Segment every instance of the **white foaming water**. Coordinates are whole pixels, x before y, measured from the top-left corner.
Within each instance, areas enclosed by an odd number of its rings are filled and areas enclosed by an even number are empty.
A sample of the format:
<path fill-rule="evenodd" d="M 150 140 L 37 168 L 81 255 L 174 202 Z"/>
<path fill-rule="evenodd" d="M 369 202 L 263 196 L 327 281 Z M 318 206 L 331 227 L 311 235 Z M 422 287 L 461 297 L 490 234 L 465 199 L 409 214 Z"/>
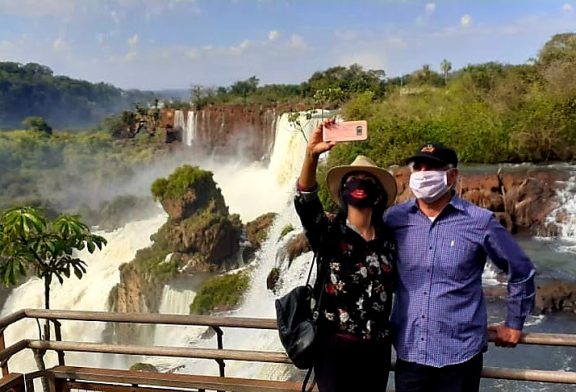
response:
<path fill-rule="evenodd" d="M 215 180 L 221 188 L 223 195 L 231 213 L 238 213 L 243 222 L 248 222 L 266 212 L 280 212 L 288 205 L 303 158 L 307 142 L 301 132 L 294 129 L 289 123 L 287 114 L 282 114 L 276 123 L 275 140 L 270 162 L 268 166 L 258 162 L 249 163 L 237 162 L 224 163 L 211 161 L 203 163 L 203 167 L 213 172 Z M 320 123 L 320 119 L 314 118 L 308 120 L 301 114 L 301 121 L 304 126 L 303 132 L 307 135 Z"/>
<path fill-rule="evenodd" d="M 487 262 L 486 264 L 482 275 L 482 279 L 483 285 L 488 286 L 493 286 L 500 285 L 501 283 L 497 278 L 499 273 L 498 269 L 491 262 Z"/>
<path fill-rule="evenodd" d="M 87 263 L 87 272 L 80 281 L 74 277 L 60 285 L 56 279 L 51 286 L 51 309 L 74 310 L 108 311 L 108 296 L 111 290 L 120 281 L 119 266 L 132 260 L 137 250 L 151 244 L 150 238 L 166 220 L 166 215 L 162 214 L 153 218 L 129 223 L 124 227 L 108 233 L 97 233 L 108 239 L 108 245 L 93 254 L 82 252 L 78 256 Z M 2 310 L 2 316 L 27 308 L 44 308 L 44 292 L 42 279 L 33 278 L 13 290 Z M 62 340 L 71 340 L 93 342 L 100 342 L 105 328 L 105 323 L 91 323 L 71 321 L 62 321 Z M 38 328 L 35 320 L 24 320 L 6 329 L 6 343 L 12 344 L 22 339 L 33 339 L 38 337 Z M 9 362 L 10 370 L 16 372 L 27 372 L 36 370 L 35 363 L 30 350 L 25 350 L 12 358 Z M 110 365 L 110 356 L 106 361 L 100 356 L 87 354 L 67 353 L 65 358 L 76 365 Z M 46 366 L 58 364 L 54 352 L 49 351 L 46 356 Z"/>
<path fill-rule="evenodd" d="M 557 193 L 560 205 L 557 209 L 553 211 L 547 219 L 547 223 L 555 223 L 560 229 L 560 239 L 564 240 L 569 245 L 563 245 L 559 247 L 560 251 L 576 253 L 576 175 L 572 175 L 566 182 L 566 186 L 561 189 Z"/>
<path fill-rule="evenodd" d="M 175 110 L 174 115 L 174 121 L 173 128 L 176 129 L 185 130 L 186 126 L 183 110 Z"/>
<path fill-rule="evenodd" d="M 196 113 L 193 111 L 188 111 L 187 114 L 186 125 L 184 131 L 184 135 L 183 140 L 186 146 L 192 146 L 194 141 L 196 137 Z"/>

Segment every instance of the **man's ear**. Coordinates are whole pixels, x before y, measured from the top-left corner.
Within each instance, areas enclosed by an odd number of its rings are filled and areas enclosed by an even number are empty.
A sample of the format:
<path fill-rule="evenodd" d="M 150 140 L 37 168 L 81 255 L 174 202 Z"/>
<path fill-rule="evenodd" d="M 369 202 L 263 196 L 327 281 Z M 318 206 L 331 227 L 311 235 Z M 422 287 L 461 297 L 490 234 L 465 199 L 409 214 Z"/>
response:
<path fill-rule="evenodd" d="M 459 170 L 456 168 L 452 168 L 448 173 L 448 177 L 447 179 L 448 185 L 452 185 L 451 186 L 456 184 L 459 174 Z"/>

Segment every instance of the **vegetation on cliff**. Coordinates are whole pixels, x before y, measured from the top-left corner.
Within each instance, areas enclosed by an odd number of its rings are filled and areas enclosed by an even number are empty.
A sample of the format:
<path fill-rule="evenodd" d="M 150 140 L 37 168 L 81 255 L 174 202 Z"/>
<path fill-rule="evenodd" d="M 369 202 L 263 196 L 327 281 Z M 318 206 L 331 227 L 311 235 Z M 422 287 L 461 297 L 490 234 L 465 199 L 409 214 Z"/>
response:
<path fill-rule="evenodd" d="M 190 314 L 207 314 L 218 311 L 226 311 L 232 309 L 238 305 L 243 295 L 249 286 L 249 274 L 245 272 L 239 272 L 213 277 L 206 280 L 196 295 L 190 307 Z"/>
<path fill-rule="evenodd" d="M 125 188 L 137 171 L 166 155 L 169 150 L 167 145 L 142 138 L 127 140 L 116 140 L 107 132 L 87 133 L 73 133 L 59 132 L 51 135 L 34 130 L 18 130 L 9 132 L 0 132 L 0 167 L 4 173 L 0 177 L 0 210 L 19 205 L 42 206 L 54 216 L 58 212 L 73 213 L 81 213 L 90 225 L 102 223 L 103 227 L 112 228 L 125 222 L 143 209 L 134 210 L 126 208 L 131 203 L 126 199 L 114 200 L 118 195 L 122 198 L 122 192 L 134 191 Z M 140 199 L 134 206 L 141 207 L 146 203 Z M 122 211 L 130 214 L 111 214 Z M 153 201 L 148 196 L 147 204 Z"/>
<path fill-rule="evenodd" d="M 14 62 L 0 62 L 0 128 L 18 127 L 27 116 L 40 116 L 44 118 L 51 124 L 58 127 L 83 126 L 94 124 L 120 110 L 128 108 L 138 102 L 150 102 L 156 97 L 154 93 L 135 90 L 126 91 L 105 83 L 92 83 L 63 76 L 54 75 L 52 70 L 47 66 L 34 63 L 21 64 Z"/>
<path fill-rule="evenodd" d="M 191 186 L 201 188 L 210 182 L 213 182 L 212 173 L 189 165 L 185 165 L 178 168 L 167 178 L 158 178 L 152 185 L 152 193 L 155 200 L 172 199 L 179 199 L 184 197 L 187 192 L 189 192 Z"/>

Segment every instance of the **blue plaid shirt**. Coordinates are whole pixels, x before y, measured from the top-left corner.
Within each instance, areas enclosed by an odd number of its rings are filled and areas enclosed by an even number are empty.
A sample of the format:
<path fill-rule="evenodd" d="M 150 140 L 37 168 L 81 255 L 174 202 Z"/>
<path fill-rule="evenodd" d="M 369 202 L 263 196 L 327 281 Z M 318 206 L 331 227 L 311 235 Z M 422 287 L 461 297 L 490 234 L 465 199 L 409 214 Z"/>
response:
<path fill-rule="evenodd" d="M 403 360 L 430 366 L 438 367 L 465 362 L 483 350 L 487 344 L 487 315 L 481 279 L 487 256 L 501 269 L 508 273 L 508 300 L 506 326 L 521 330 L 526 317 L 532 309 L 534 302 L 534 266 L 509 233 L 493 216 L 491 212 L 454 196 L 449 204 L 433 222 L 421 212 L 414 199 L 391 208 L 384 215 L 385 222 L 393 231 L 398 251 L 397 270 L 398 276 L 396 296 L 392 314 L 392 328 L 397 356 Z"/>

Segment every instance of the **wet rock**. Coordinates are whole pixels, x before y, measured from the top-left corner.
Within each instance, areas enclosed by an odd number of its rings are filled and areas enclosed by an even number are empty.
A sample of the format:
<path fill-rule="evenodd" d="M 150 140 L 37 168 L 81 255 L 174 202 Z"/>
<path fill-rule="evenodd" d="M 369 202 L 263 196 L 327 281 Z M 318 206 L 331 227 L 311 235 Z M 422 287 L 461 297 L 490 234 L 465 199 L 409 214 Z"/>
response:
<path fill-rule="evenodd" d="M 245 234 L 249 244 L 247 244 L 244 250 L 243 257 L 244 262 L 248 262 L 253 259 L 256 252 L 260 249 L 262 244 L 266 239 L 268 235 L 270 227 L 277 215 L 276 213 L 268 213 L 260 216 L 245 225 Z"/>
<path fill-rule="evenodd" d="M 535 302 L 535 311 L 542 314 L 552 312 L 563 311 L 576 312 L 576 282 L 556 280 L 550 280 L 548 281 L 540 282 L 537 287 Z"/>
<path fill-rule="evenodd" d="M 267 277 L 266 282 L 266 286 L 268 290 L 270 290 L 275 291 L 276 285 L 280 277 L 280 269 L 276 267 L 272 268 Z"/>

